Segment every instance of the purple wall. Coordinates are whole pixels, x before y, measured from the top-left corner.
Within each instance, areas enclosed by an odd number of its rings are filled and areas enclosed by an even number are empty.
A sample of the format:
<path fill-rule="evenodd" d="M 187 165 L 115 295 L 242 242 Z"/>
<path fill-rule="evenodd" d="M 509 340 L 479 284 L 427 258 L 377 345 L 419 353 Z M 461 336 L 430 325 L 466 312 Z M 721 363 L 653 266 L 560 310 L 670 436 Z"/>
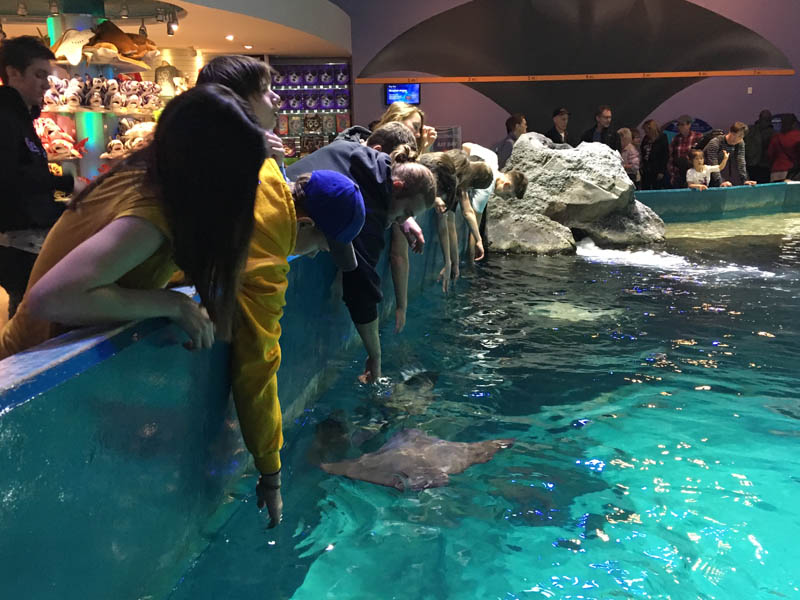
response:
<path fill-rule="evenodd" d="M 715 78 L 699 81 L 667 100 L 649 116 L 662 123 L 686 112 L 701 118 L 718 127 L 726 127 L 736 119 L 751 123 L 762 108 L 769 108 L 773 113 L 800 112 L 800 74 L 790 77 L 749 77 Z M 402 11 L 396 10 L 397 3 L 384 0 L 373 0 L 368 3 L 358 0 L 333 0 L 350 14 L 353 39 L 353 67 L 356 74 L 385 46 L 397 36 L 430 17 L 465 3 L 465 0 L 405 0 Z M 428 123 L 435 125 L 462 125 L 464 139 L 490 146 L 505 135 L 504 122 L 509 114 L 492 101 L 467 86 L 456 84 L 423 84 L 422 104 Z M 689 0 L 695 4 L 748 27 L 763 36 L 784 52 L 795 68 L 800 68 L 800 45 L 795 42 L 797 25 L 800 21 L 800 3 L 795 0 L 766 0 L 762 2 L 747 0 Z M 382 100 L 382 85 L 356 85 L 354 105 L 356 123 L 366 124 L 386 110 Z M 583 129 L 586 117 L 575 115 L 575 130 Z M 396 72 L 384 76 L 412 76 L 418 73 Z M 747 87 L 752 87 L 752 94 L 747 94 Z"/>
<path fill-rule="evenodd" d="M 737 119 L 752 124 L 761 109 L 768 108 L 775 114 L 786 112 L 800 112 L 800 74 L 789 77 L 748 77 L 714 78 L 703 80 L 685 89 L 666 101 L 650 115 L 660 123 L 670 120 L 685 112 L 705 120 L 715 127 L 726 128 Z M 695 4 L 746 26 L 770 41 L 786 55 L 795 70 L 800 69 L 800 46 L 797 42 L 800 5 L 796 0 L 768 0 L 764 2 L 754 2 L 747 0 L 689 0 Z M 752 94 L 747 94 L 747 87 L 752 87 Z"/>

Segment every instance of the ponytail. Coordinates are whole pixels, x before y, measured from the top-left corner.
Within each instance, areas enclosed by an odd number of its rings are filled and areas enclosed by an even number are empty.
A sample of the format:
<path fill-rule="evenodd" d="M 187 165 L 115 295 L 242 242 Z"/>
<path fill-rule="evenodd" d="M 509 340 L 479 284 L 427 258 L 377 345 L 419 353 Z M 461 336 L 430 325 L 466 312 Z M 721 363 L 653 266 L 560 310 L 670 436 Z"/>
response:
<path fill-rule="evenodd" d="M 408 144 L 402 144 L 398 146 L 391 152 L 390 157 L 392 162 L 392 166 L 405 163 L 416 162 L 419 156 L 419 154 L 415 148 Z"/>

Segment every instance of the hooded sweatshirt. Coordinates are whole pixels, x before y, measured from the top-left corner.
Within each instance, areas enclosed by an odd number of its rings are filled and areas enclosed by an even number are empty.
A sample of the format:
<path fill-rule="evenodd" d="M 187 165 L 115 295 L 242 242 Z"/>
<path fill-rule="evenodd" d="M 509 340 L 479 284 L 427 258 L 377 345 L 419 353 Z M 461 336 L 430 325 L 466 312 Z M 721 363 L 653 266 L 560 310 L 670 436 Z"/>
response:
<path fill-rule="evenodd" d="M 34 116 L 17 90 L 9 86 L 0 86 L 0 231 L 50 228 L 64 211 L 64 205 L 54 201 L 53 194 L 56 189 L 67 193 L 72 192 L 74 181 L 71 175 L 57 176 L 51 174 L 48 167 L 47 155 L 33 126 Z"/>
<path fill-rule="evenodd" d="M 231 365 L 234 398 L 244 440 L 260 472 L 268 474 L 278 471 L 281 466 L 279 451 L 283 442 L 281 409 L 278 396 L 277 375 L 281 360 L 280 338 L 281 330 L 279 321 L 283 314 L 289 269 L 288 257 L 294 250 L 296 242 L 297 222 L 293 199 L 285 180 L 273 159 L 267 159 L 260 170 L 254 212 L 255 221 L 246 264 L 241 276 L 240 290 L 237 296 L 238 311 L 234 322 Z"/>
<path fill-rule="evenodd" d="M 364 226 L 353 242 L 358 267 L 353 271 L 343 273 L 342 281 L 344 301 L 355 324 L 369 323 L 378 318 L 377 306 L 382 299 L 381 280 L 376 268 L 385 246 L 386 230 L 389 226 L 388 213 L 392 195 L 391 160 L 388 155 L 356 142 L 338 140 L 293 163 L 287 170 L 288 177 L 294 181 L 299 175 L 323 169 L 335 171 L 346 176 L 359 185 L 364 199 L 366 214 Z"/>

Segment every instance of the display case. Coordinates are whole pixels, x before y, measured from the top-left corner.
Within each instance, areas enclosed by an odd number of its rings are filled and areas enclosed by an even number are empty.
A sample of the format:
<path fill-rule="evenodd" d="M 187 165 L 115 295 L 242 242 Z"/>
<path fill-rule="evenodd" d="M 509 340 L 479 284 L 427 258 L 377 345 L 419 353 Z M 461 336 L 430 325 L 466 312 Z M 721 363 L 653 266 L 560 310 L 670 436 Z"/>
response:
<path fill-rule="evenodd" d="M 352 120 L 351 100 L 352 96 L 351 66 L 348 58 L 309 58 L 269 57 L 269 64 L 277 71 L 273 79 L 273 89 L 281 98 L 277 132 L 283 138 L 287 162 L 301 157 L 331 142 L 337 134 L 350 127 Z"/>

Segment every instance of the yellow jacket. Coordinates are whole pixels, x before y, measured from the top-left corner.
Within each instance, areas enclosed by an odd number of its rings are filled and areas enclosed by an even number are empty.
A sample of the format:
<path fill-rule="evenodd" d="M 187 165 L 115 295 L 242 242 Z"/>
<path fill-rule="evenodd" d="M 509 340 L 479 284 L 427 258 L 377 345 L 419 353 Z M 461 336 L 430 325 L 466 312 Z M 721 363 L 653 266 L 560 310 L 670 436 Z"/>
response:
<path fill-rule="evenodd" d="M 255 205 L 255 224 L 238 297 L 238 310 L 234 324 L 232 350 L 232 382 L 234 397 L 244 440 L 260 472 L 273 473 L 281 468 L 279 450 L 283 443 L 281 411 L 277 387 L 277 374 L 281 359 L 279 341 L 281 330 L 279 321 L 283 313 L 289 268 L 288 257 L 293 251 L 296 243 L 297 221 L 292 195 L 275 161 L 268 158 L 261 167 Z"/>

